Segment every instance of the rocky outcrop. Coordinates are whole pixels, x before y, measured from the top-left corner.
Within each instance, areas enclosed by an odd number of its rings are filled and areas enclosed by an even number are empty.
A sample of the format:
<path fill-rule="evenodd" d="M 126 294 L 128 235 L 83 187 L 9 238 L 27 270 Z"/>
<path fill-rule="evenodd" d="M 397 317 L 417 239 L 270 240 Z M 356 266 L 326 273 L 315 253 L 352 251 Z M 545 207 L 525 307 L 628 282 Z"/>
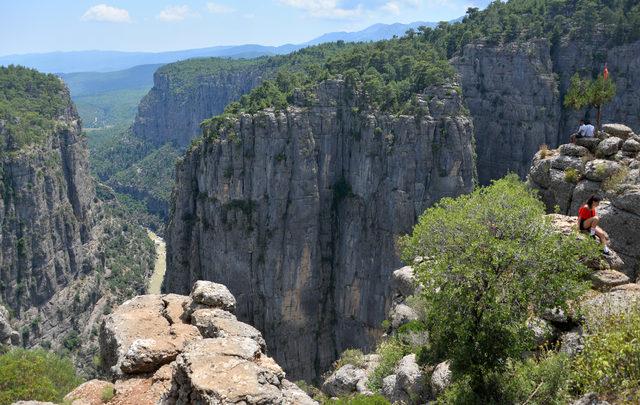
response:
<path fill-rule="evenodd" d="M 603 116 L 606 120 L 625 122 L 636 130 L 640 129 L 640 100 L 635 84 L 640 80 L 640 41 L 615 47 L 607 47 L 603 39 L 595 38 L 591 40 L 579 41 L 562 38 L 555 45 L 544 39 L 520 43 L 509 43 L 502 45 L 490 45 L 484 42 L 478 42 L 467 45 L 451 62 L 460 74 L 464 98 L 473 118 L 477 145 L 479 179 L 483 185 L 512 171 L 526 177 L 533 156 L 541 144 L 546 144 L 553 148 L 569 139 L 584 111 L 578 112 L 563 107 L 563 99 L 569 86 L 570 78 L 576 72 L 586 75 L 602 71 L 605 61 L 618 89 L 613 100 L 604 107 Z M 592 121 L 596 117 L 591 110 Z"/>
<path fill-rule="evenodd" d="M 301 404 L 317 404 L 295 385 L 285 379 L 284 371 L 264 352 L 264 342 L 260 333 L 249 325 L 239 322 L 233 313 L 233 307 L 228 304 L 236 300 L 223 285 L 198 280 L 189 296 L 172 294 L 139 296 L 125 302 L 103 320 L 100 335 L 100 350 L 103 363 L 116 382 L 93 380 L 85 383 L 67 395 L 65 399 L 73 404 L 149 404 L 158 403 L 181 404 Z M 212 323 L 223 321 L 217 329 L 202 328 L 201 324 L 205 319 Z M 109 399 L 102 395 L 105 389 L 112 391 Z"/>
<path fill-rule="evenodd" d="M 236 61 L 227 66 L 224 59 L 211 59 L 210 63 L 212 67 L 219 63 L 221 67 L 209 73 L 200 73 L 195 77 L 185 78 L 189 73 L 180 71 L 194 61 L 183 61 L 158 69 L 154 75 L 154 86 L 138 105 L 138 111 L 133 128 L 134 135 L 159 146 L 169 142 L 182 149 L 201 133 L 200 124 L 203 120 L 222 113 L 226 106 L 259 85 L 262 81 L 265 68 L 261 64 L 248 61 Z"/>
<path fill-rule="evenodd" d="M 380 333 L 379 328 L 389 304 L 389 270 L 400 265 L 395 249 L 395 237 L 408 232 L 424 209 L 443 197 L 472 191 L 474 176 L 471 121 L 463 113 L 460 97 L 453 87 L 431 88 L 422 97 L 423 117 L 399 116 L 357 110 L 358 96 L 339 79 L 320 83 L 314 97 L 277 112 L 268 110 L 254 115 L 242 115 L 228 124 L 229 130 L 214 141 L 207 141 L 190 151 L 177 167 L 177 183 L 168 232 L 167 271 L 162 291 L 184 293 L 197 278 L 225 283 L 236 297 L 238 316 L 262 330 L 276 360 L 297 378 L 313 378 L 328 368 L 343 349 L 371 346 Z"/>
<path fill-rule="evenodd" d="M 579 139 L 576 144 L 561 145 L 557 150 L 541 150 L 535 155 L 528 177 L 528 183 L 539 192 L 549 211 L 553 211 L 557 207 L 562 214 L 576 215 L 579 208 L 593 194 L 598 194 L 607 199 L 598 209 L 601 227 L 609 233 L 613 249 L 619 254 L 625 265 L 619 269 L 633 281 L 638 277 L 637 270 L 640 259 L 640 166 L 639 154 L 640 137 L 634 134 L 630 128 L 619 124 L 603 125 L 604 130 L 598 138 L 586 139 Z"/>

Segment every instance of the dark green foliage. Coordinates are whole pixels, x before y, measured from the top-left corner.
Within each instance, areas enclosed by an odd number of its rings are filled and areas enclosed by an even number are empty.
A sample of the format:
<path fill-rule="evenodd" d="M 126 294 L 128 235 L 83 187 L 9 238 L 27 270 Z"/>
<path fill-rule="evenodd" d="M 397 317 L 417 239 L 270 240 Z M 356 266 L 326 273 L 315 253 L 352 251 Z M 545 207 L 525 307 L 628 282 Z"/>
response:
<path fill-rule="evenodd" d="M 401 240 L 404 261 L 411 263 L 416 256 L 437 258 L 416 265 L 416 272 L 421 282 L 426 286 L 421 297 L 424 301 L 425 314 L 423 320 L 429 333 L 431 364 L 449 358 L 455 379 L 468 378 L 474 393 L 488 400 L 492 398 L 491 382 L 485 377 L 502 371 L 509 360 L 518 358 L 523 351 L 532 349 L 532 333 L 525 324 L 532 310 L 539 313 L 545 308 L 566 307 L 567 300 L 574 299 L 590 285 L 585 281 L 587 270 L 580 260 L 599 257 L 594 241 L 563 237 L 554 231 L 546 217 L 543 203 L 513 174 L 487 187 L 478 189 L 471 194 L 455 198 L 445 198 L 422 215 L 412 234 Z"/>
<path fill-rule="evenodd" d="M 333 203 L 335 208 L 343 200 L 348 197 L 352 196 L 352 189 L 346 178 L 342 177 L 333 185 Z"/>
<path fill-rule="evenodd" d="M 574 370 L 573 376 L 575 388 L 581 392 L 596 392 L 616 400 L 611 403 L 640 403 L 640 309 L 631 307 L 626 314 L 610 315 L 598 314 L 598 321 L 589 323 L 590 332 L 585 339 L 584 351 L 575 359 L 573 366 Z"/>
<path fill-rule="evenodd" d="M 40 349 L 33 350 L 15 349 L 0 356 L 0 404 L 10 404 L 19 400 L 29 400 L 62 402 L 63 397 L 83 381 L 76 376 L 74 368 L 70 360 Z"/>
<path fill-rule="evenodd" d="M 79 347 L 80 343 L 79 335 L 77 331 L 73 330 L 67 334 L 63 341 L 63 345 L 67 350 L 72 351 L 78 347 Z"/>
<path fill-rule="evenodd" d="M 445 51 L 448 57 L 452 56 L 465 45 L 479 39 L 484 39 L 494 44 L 512 41 L 522 41 L 534 38 L 545 38 L 550 41 L 552 46 L 556 46 L 562 37 L 567 36 L 571 39 L 589 40 L 597 34 L 611 45 L 627 43 L 640 39 L 640 4 L 634 0 L 511 0 L 507 2 L 496 0 L 489 4 L 485 10 L 480 11 L 476 8 L 469 8 L 462 22 L 453 24 L 441 23 L 434 29 L 426 27 L 421 28 L 419 35 Z"/>
<path fill-rule="evenodd" d="M 126 169 L 118 172 L 109 179 L 108 183 L 118 187 L 118 189 L 133 189 L 140 193 L 145 193 L 158 200 L 168 202 L 170 197 L 173 186 L 174 170 L 175 163 L 181 153 L 169 143 L 168 143 L 158 149 L 153 151 L 142 159 Z"/>
<path fill-rule="evenodd" d="M 306 48 L 290 55 L 258 59 L 254 63 L 267 71 L 268 80 L 241 98 L 238 102 L 230 104 L 221 116 L 206 120 L 202 123 L 203 131 L 208 139 L 216 139 L 227 119 L 240 112 L 256 113 L 266 108 L 284 109 L 293 102 L 296 94 L 308 103 L 316 85 L 326 79 L 341 76 L 346 80 L 348 86 L 355 90 L 362 90 L 367 98 L 360 101 L 365 109 L 379 109 L 392 112 L 406 111 L 414 94 L 423 92 L 428 86 L 442 84 L 453 78 L 454 71 L 439 50 L 427 42 L 416 37 L 405 37 L 397 39 L 372 43 L 347 44 L 343 42 L 332 43 Z M 209 61 L 213 69 L 216 63 L 230 63 Z M 199 63 L 207 64 L 204 60 Z"/>
<path fill-rule="evenodd" d="M 76 96 L 72 94 L 72 98 L 76 106 L 83 123 L 83 128 L 109 128 L 115 125 L 128 125 L 133 121 L 138 110 L 138 106 L 143 97 L 148 93 L 149 88 L 143 88 L 139 89 L 130 89 L 113 91 L 104 93 L 81 96 Z"/>
<path fill-rule="evenodd" d="M 117 126 L 112 128 L 88 131 L 88 142 L 91 153 L 90 160 L 92 171 L 96 174 L 99 179 L 105 181 L 120 172 L 129 168 L 135 163 L 141 160 L 153 151 L 153 146 L 144 140 L 136 137 L 131 133 L 130 129 L 124 126 Z"/>
<path fill-rule="evenodd" d="M 38 142 L 48 137 L 55 128 L 57 118 L 63 114 L 70 104 L 66 90 L 61 80 L 53 74 L 43 74 L 31 69 L 17 66 L 0 67 L 0 120 L 5 120 L 5 129 L 7 133 L 2 141 L 4 148 L 14 149 Z"/>
<path fill-rule="evenodd" d="M 361 394 L 358 394 L 351 397 L 345 398 L 335 399 L 331 399 L 323 402 L 323 405 L 390 405 L 389 401 L 381 395 L 374 395 L 370 396 Z"/>

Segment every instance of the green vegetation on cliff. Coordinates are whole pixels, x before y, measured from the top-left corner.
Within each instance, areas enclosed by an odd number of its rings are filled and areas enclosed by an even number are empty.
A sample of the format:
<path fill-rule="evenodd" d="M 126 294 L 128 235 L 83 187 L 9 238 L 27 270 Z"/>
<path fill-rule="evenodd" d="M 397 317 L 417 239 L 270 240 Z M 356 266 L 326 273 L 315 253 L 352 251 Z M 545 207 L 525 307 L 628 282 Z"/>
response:
<path fill-rule="evenodd" d="M 447 56 L 451 57 L 465 45 L 477 40 L 484 40 L 492 44 L 536 38 L 545 38 L 556 45 L 562 37 L 568 35 L 570 39 L 588 40 L 597 36 L 612 45 L 627 43 L 640 39 L 640 4 L 634 0 L 512 0 L 505 2 L 497 0 L 489 4 L 486 9 L 481 11 L 476 8 L 469 8 L 466 16 L 461 23 L 452 24 L 442 23 L 435 28 L 424 28 L 420 30 L 420 35 L 433 44 L 446 51 Z"/>
<path fill-rule="evenodd" d="M 58 402 L 62 402 L 63 397 L 83 381 L 76 374 L 74 367 L 70 360 L 40 349 L 34 350 L 14 349 L 0 356 L 0 405 L 10 404 L 20 400 L 28 400 Z"/>
<path fill-rule="evenodd" d="M 35 70 L 17 66 L 0 67 L 0 133 L 3 137 L 2 142 L 3 148 L 14 149 L 38 142 L 48 137 L 55 128 L 58 117 L 64 114 L 66 109 L 70 108 L 68 94 L 61 80 L 56 75 L 39 73 Z"/>
<path fill-rule="evenodd" d="M 345 79 L 348 85 L 362 91 L 365 96 L 360 102 L 363 109 L 388 111 L 394 113 L 410 113 L 415 102 L 414 95 L 421 93 L 430 85 L 441 85 L 453 78 L 454 72 L 442 53 L 434 46 L 414 36 L 408 36 L 402 38 L 372 43 L 348 44 L 340 42 L 307 48 L 285 57 L 280 57 L 280 66 L 272 79 L 267 80 L 244 96 L 237 102 L 230 104 L 222 115 L 206 120 L 201 124 L 206 135 L 216 135 L 220 125 L 230 116 L 242 112 L 255 113 L 266 108 L 284 109 L 296 99 L 312 103 L 314 87 L 326 79 L 341 77 Z"/>

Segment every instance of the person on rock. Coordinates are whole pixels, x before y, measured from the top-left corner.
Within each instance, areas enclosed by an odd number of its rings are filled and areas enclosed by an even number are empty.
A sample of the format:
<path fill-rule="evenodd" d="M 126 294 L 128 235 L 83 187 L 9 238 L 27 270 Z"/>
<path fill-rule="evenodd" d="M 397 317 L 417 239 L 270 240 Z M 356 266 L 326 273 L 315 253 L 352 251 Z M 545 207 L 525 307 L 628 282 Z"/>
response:
<path fill-rule="evenodd" d="M 575 144 L 578 138 L 590 138 L 594 136 L 595 128 L 590 122 L 581 119 L 577 134 L 576 133 L 570 136 L 570 142 Z"/>
<path fill-rule="evenodd" d="M 591 236 L 595 238 L 597 236 L 604 248 L 604 253 L 609 255 L 610 251 L 608 247 L 609 241 L 609 236 L 603 229 L 598 226 L 599 220 L 596 209 L 601 201 L 600 197 L 596 195 L 592 195 L 582 207 L 578 210 L 578 218 L 579 228 L 581 232 L 589 232 Z"/>

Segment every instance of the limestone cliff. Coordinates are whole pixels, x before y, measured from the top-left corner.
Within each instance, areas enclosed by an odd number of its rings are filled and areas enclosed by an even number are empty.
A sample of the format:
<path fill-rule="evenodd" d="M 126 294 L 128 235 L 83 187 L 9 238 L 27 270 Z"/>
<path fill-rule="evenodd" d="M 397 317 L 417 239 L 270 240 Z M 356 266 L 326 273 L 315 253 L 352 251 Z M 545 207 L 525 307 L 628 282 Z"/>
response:
<path fill-rule="evenodd" d="M 562 103 L 572 75 L 577 72 L 588 74 L 601 71 L 607 61 L 610 73 L 617 86 L 616 98 L 603 109 L 603 116 L 612 121 L 625 122 L 633 128 L 640 129 L 640 98 L 637 88 L 632 84 L 640 81 L 640 41 L 619 46 L 607 47 L 606 42 L 598 38 L 582 41 L 571 40 L 564 38 L 554 46 L 545 39 L 501 45 L 491 45 L 481 42 L 466 45 L 460 55 L 453 58 L 451 62 L 460 73 L 464 98 L 473 118 L 477 144 L 479 180 L 485 185 L 492 179 L 500 178 L 511 170 L 524 177 L 539 146 L 545 144 L 555 147 L 567 141 L 582 116 L 577 112 L 564 108 Z"/>
<path fill-rule="evenodd" d="M 237 100 L 259 84 L 262 79 L 263 69 L 259 65 L 236 60 L 229 68 L 223 67 L 207 74 L 199 68 L 197 77 L 186 78 L 187 73 L 181 71 L 181 67 L 187 66 L 189 62 L 181 62 L 159 69 L 154 75 L 154 86 L 140 103 L 133 128 L 134 135 L 159 146 L 169 142 L 179 147 L 186 147 L 191 140 L 200 134 L 200 124 L 204 119 L 220 114 L 229 103 Z M 216 60 L 211 60 L 211 65 L 215 66 Z"/>
<path fill-rule="evenodd" d="M 0 114 L 0 137 L 2 144 L 0 158 L 2 185 L 0 198 L 0 307 L 6 307 L 7 313 L 2 322 L 19 331 L 20 340 L 12 333 L 11 343 L 28 347 L 39 345 L 56 349 L 65 348 L 75 353 L 79 350 L 90 359 L 92 333 L 98 319 L 126 293 L 108 280 L 111 276 L 114 281 L 129 271 L 112 265 L 114 260 L 128 259 L 127 265 L 145 272 L 150 268 L 153 252 L 132 238 L 132 231 L 96 198 L 94 183 L 88 168 L 88 151 L 77 113 L 63 84 L 57 78 L 19 67 L 9 67 L 0 72 L 0 91 L 6 104 Z M 11 77 L 11 87 L 3 87 L 7 77 Z M 42 88 L 54 89 L 48 94 L 43 94 Z M 110 243 L 119 243 L 124 253 Z"/>
<path fill-rule="evenodd" d="M 232 121 L 219 139 L 205 141 L 188 152 L 178 166 L 171 221 L 167 231 L 167 272 L 162 291 L 185 293 L 196 279 L 212 280 L 226 284 L 238 299 L 238 316 L 263 331 L 271 354 L 295 378 L 311 379 L 327 369 L 338 353 L 349 347 L 368 347 L 374 343 L 389 303 L 389 271 L 400 264 L 395 249 L 395 237 L 409 232 L 423 210 L 444 196 L 453 196 L 472 191 L 474 180 L 473 126 L 463 110 L 461 99 L 454 86 L 430 88 L 421 97 L 423 116 L 399 116 L 359 110 L 355 102 L 362 96 L 353 92 L 341 79 L 321 82 L 311 100 L 301 101 L 283 111 L 268 110 Z"/>
<path fill-rule="evenodd" d="M 640 158 L 640 137 L 632 132 L 630 128 L 617 124 L 603 125 L 604 131 L 596 138 L 579 139 L 576 144 L 563 144 L 556 150 L 541 150 L 535 155 L 528 177 L 529 184 L 540 191 L 540 195 L 551 212 L 557 206 L 560 212 L 575 216 L 579 208 L 593 194 L 598 194 L 609 199 L 598 208 L 598 213 L 601 219 L 600 226 L 610 234 L 613 248 L 618 252 L 625 262 L 623 271 L 634 280 L 638 275 L 637 271 L 640 260 Z"/>

